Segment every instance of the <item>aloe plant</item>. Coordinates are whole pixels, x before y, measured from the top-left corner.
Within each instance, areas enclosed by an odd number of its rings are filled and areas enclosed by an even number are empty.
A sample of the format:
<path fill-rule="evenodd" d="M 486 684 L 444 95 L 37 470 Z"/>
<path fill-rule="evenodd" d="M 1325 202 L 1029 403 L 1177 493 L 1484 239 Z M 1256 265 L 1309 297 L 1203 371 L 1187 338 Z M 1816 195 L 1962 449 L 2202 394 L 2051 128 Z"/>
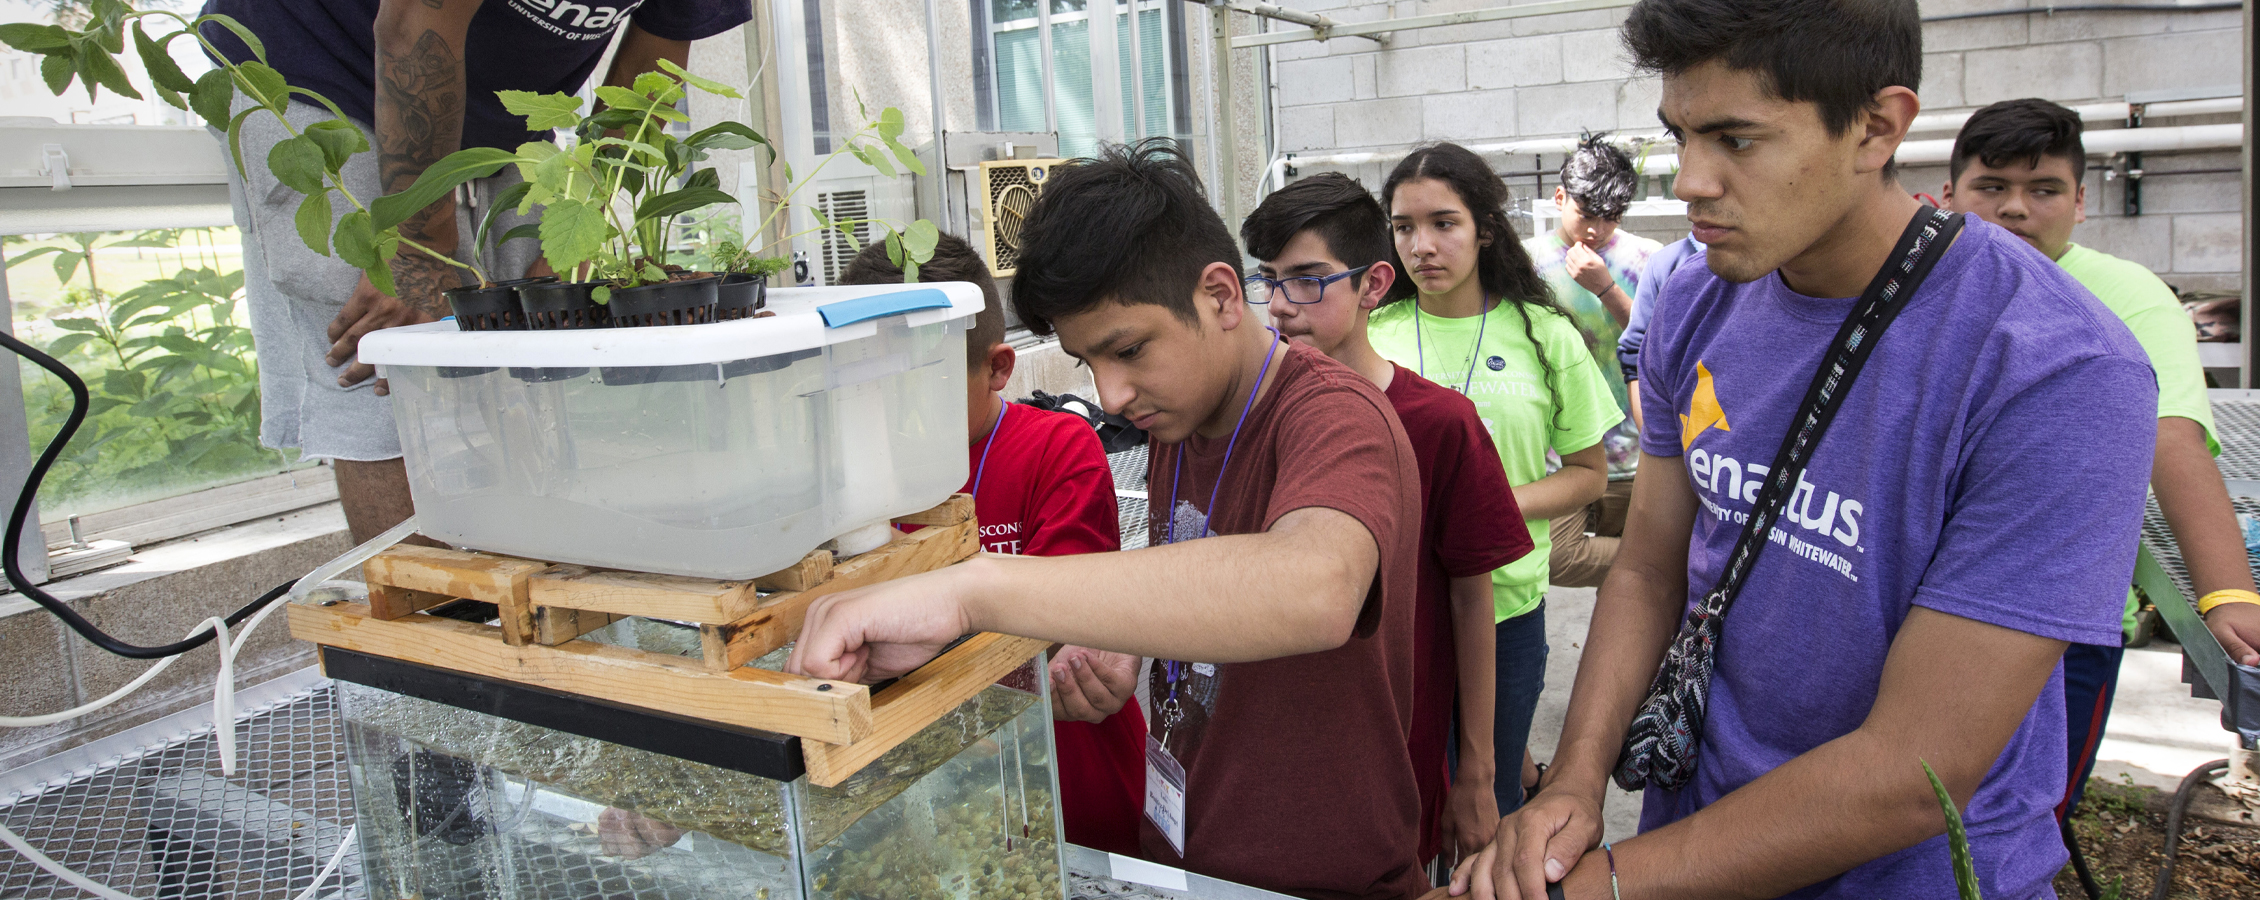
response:
<path fill-rule="evenodd" d="M 1982 900 L 1963 819 L 1950 794 L 1926 759 L 1922 765 L 1944 814 L 1947 825 L 1952 863 L 1958 890 L 1962 900 Z"/>
<path fill-rule="evenodd" d="M 293 85 L 266 61 L 264 46 L 253 32 L 229 16 L 213 14 L 190 17 L 168 10 L 136 10 L 123 0 L 91 0 L 80 27 L 27 23 L 0 24 L 0 43 L 41 57 L 41 74 L 50 90 L 59 95 L 81 82 L 91 99 L 100 88 L 140 100 L 143 96 L 117 61 L 129 32 L 158 97 L 179 109 L 191 110 L 228 134 L 230 158 L 239 173 L 246 172 L 241 147 L 242 128 L 251 115 L 270 113 L 291 136 L 272 147 L 265 164 L 282 184 L 304 195 L 294 219 L 301 240 L 318 254 L 335 256 L 366 273 L 372 285 L 386 294 L 396 293 L 389 264 L 405 247 L 473 272 L 483 284 L 491 280 L 478 268 L 400 235 L 398 225 L 465 182 L 495 173 L 512 158 L 506 151 L 472 147 L 435 161 L 409 189 L 398 194 L 364 199 L 347 187 L 340 174 L 348 159 L 371 148 L 368 139 L 331 100 L 311 90 Z M 170 43 L 186 35 L 220 63 L 200 78 L 190 79 L 169 54 Z M 205 24 L 225 28 L 240 39 L 255 59 L 230 63 L 201 32 Z M 293 96 L 323 105 L 335 117 L 299 129 L 285 115 Z M 153 38 L 144 24 L 168 21 L 178 27 Z M 240 113 L 230 114 L 238 93 L 253 103 Z M 339 200 L 353 208 L 331 224 Z"/>

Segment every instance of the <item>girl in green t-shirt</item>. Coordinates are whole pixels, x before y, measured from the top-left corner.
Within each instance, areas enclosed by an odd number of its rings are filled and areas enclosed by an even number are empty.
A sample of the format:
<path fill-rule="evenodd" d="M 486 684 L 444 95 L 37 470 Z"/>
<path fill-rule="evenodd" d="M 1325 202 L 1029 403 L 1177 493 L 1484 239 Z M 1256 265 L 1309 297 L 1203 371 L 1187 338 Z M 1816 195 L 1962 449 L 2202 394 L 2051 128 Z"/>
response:
<path fill-rule="evenodd" d="M 1548 583 L 1549 520 L 1597 501 L 1606 487 L 1607 460 L 1600 440 L 1623 416 L 1573 319 L 1556 302 L 1506 221 L 1506 185 L 1472 151 L 1446 142 L 1416 150 L 1397 165 L 1385 183 L 1382 198 L 1390 214 L 1399 272 L 1393 299 L 1370 315 L 1369 336 L 1379 353 L 1471 398 L 1491 435 L 1537 548 L 1493 575 L 1498 689 L 1492 731 L 1500 771 L 1521 771 L 1523 778 L 1497 778 L 1501 813 L 1520 807 L 1523 786 L 1536 781 L 1524 751 L 1543 680 L 1546 651 L 1543 600 Z M 1560 455 L 1560 470 L 1547 473 L 1548 450 Z"/>

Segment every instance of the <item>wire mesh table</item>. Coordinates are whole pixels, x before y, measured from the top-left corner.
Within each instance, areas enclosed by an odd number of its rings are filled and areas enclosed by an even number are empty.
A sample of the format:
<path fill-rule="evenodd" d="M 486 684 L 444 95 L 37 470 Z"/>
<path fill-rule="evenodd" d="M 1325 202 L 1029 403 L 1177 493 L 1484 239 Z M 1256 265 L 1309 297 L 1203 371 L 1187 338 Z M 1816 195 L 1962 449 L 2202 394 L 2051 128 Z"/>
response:
<path fill-rule="evenodd" d="M 2196 595 L 2176 542 L 2153 495 L 2147 500 L 2135 580 L 2179 641 L 2185 654 L 2185 677 L 2201 697 L 2221 697 L 2229 664 L 2225 654 L 2195 610 Z M 2222 448 L 2215 461 L 2229 489 L 2232 507 L 2238 514 L 2260 516 L 2260 391 L 2210 390 L 2216 437 Z M 2256 578 L 2260 578 L 2260 567 L 2255 567 Z"/>

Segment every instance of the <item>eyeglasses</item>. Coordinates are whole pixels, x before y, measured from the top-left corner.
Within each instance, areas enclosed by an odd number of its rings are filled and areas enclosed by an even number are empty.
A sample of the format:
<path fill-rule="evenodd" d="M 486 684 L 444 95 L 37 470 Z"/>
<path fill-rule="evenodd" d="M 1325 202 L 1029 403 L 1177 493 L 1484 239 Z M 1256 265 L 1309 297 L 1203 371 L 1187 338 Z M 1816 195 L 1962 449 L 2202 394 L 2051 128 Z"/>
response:
<path fill-rule="evenodd" d="M 1247 276 L 1243 283 L 1247 302 L 1255 304 L 1267 304 L 1276 296 L 1283 296 L 1288 303 L 1307 305 L 1320 302 L 1327 287 L 1339 281 L 1357 276 L 1371 269 L 1371 264 L 1347 271 L 1321 276 L 1301 276 L 1279 279 L 1256 275 Z"/>

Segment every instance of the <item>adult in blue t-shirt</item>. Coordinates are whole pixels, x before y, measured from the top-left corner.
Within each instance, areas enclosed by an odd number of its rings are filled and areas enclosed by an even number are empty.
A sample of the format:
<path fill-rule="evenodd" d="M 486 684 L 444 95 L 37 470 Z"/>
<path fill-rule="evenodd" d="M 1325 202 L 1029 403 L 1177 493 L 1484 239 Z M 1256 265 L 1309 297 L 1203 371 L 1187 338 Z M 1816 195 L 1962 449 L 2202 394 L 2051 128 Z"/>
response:
<path fill-rule="evenodd" d="M 209 0 L 202 11 L 232 16 L 259 38 L 269 62 L 292 84 L 326 96 L 369 137 L 375 153 L 356 156 L 342 172 L 349 189 L 364 200 L 408 188 L 427 166 L 457 149 L 475 146 L 507 148 L 542 138 L 501 107 L 496 91 L 577 92 L 617 36 L 619 45 L 605 83 L 625 85 L 663 59 L 685 65 L 690 41 L 725 31 L 751 18 L 748 0 Z M 246 302 L 261 366 L 262 444 L 335 461 L 340 498 L 355 541 L 375 536 L 412 512 L 398 439 L 381 383 L 368 390 L 374 368 L 355 359 L 359 337 L 380 328 L 432 321 L 451 314 L 441 291 L 461 284 L 459 270 L 419 253 L 403 252 L 392 262 L 398 296 L 381 295 L 353 266 L 306 249 L 292 223 L 302 195 L 282 185 L 257 162 L 289 134 L 272 116 L 245 119 L 241 150 L 250 172 L 229 172 L 236 219 L 245 239 Z M 465 260 L 476 252 L 495 278 L 515 278 L 535 263 L 533 241 L 516 241 L 499 248 L 469 248 L 470 213 L 449 196 L 400 226 L 404 237 Z M 469 195 L 481 211 L 518 176 L 509 170 L 471 185 Z M 213 23 L 204 32 L 229 60 L 253 58 L 235 34 Z M 322 106 L 294 97 L 288 117 L 297 128 L 332 117 Z M 496 235 L 521 221 L 506 213 Z M 351 206 L 336 203 L 331 227 Z"/>
<path fill-rule="evenodd" d="M 1996 900 L 2042 900 L 2067 857 L 2052 814 L 2066 783 L 2061 661 L 2067 643 L 2113 640 L 2133 563 L 2155 430 L 2156 386 L 2141 346 L 2109 310 L 2049 260 L 2005 230 L 1972 217 L 1876 342 L 1723 620 L 1690 782 L 1676 789 L 1648 785 L 1640 834 L 1599 850 L 1601 808 L 1624 736 L 1686 611 L 1716 585 L 1793 418 L 1844 320 L 1922 207 L 1900 184 L 1891 161 L 1919 110 L 1922 30 L 1915 0 L 1640 0 L 1622 26 L 1635 64 L 1662 74 L 1660 116 L 1680 144 L 1676 190 L 1706 251 L 1671 277 L 1640 354 L 1643 454 L 1620 558 L 1597 598 L 1558 753 L 1536 800 L 1506 820 L 1474 869 L 1517 884 L 1509 895 L 1536 899 L 1556 877 L 1569 898 L 1626 897 L 1940 898 L 1957 893 L 1943 815 L 1922 766 L 1931 765 L 1962 810 L 1979 881 Z"/>

